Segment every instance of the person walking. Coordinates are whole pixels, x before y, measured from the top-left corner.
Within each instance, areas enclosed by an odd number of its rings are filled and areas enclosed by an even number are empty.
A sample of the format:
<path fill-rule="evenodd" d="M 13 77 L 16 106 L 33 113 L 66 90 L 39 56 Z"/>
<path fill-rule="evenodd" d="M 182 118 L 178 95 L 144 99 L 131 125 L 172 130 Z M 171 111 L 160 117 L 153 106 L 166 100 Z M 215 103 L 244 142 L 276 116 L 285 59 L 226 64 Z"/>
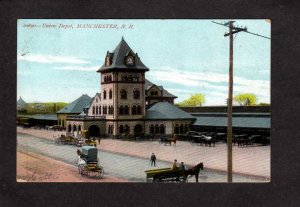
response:
<path fill-rule="evenodd" d="M 178 169 L 177 160 L 175 158 L 172 168 L 173 170 Z"/>
<path fill-rule="evenodd" d="M 155 168 L 156 164 L 156 157 L 154 153 L 153 152 L 150 159 L 151 165 L 152 166 L 154 166 Z"/>

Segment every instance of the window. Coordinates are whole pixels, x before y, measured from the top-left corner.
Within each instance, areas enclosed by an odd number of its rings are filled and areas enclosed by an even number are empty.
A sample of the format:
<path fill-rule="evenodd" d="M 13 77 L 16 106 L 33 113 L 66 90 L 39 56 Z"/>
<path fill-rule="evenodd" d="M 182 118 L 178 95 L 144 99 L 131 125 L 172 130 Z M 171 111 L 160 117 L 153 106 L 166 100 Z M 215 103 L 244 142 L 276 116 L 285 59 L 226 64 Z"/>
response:
<path fill-rule="evenodd" d="M 98 106 L 96 106 L 96 113 L 98 116 Z"/>
<path fill-rule="evenodd" d="M 107 76 L 104 76 L 104 82 L 107 82 Z"/>
<path fill-rule="evenodd" d="M 112 99 L 112 90 L 110 88 L 109 93 L 109 99 Z"/>
<path fill-rule="evenodd" d="M 165 132 L 165 127 L 162 123 L 160 126 L 160 134 L 164 134 Z"/>
<path fill-rule="evenodd" d="M 106 99 L 106 90 L 104 90 L 103 93 L 103 99 Z"/>
<path fill-rule="evenodd" d="M 180 134 L 183 134 L 184 132 L 184 127 L 182 123 L 180 126 Z"/>
<path fill-rule="evenodd" d="M 119 128 L 119 133 L 122 134 L 124 133 L 124 129 L 123 125 L 120 125 Z"/>
<path fill-rule="evenodd" d="M 95 106 L 93 106 L 92 110 L 92 114 L 95 114 Z"/>
<path fill-rule="evenodd" d="M 121 99 L 127 99 L 127 92 L 124 88 L 122 91 L 121 89 L 120 96 L 121 94 Z"/>
<path fill-rule="evenodd" d="M 98 99 L 96 97 L 95 101 L 96 99 L 96 103 L 98 103 Z"/>
<path fill-rule="evenodd" d="M 119 114 L 122 115 L 124 114 L 124 108 L 125 107 L 121 106 L 119 108 Z"/>
<path fill-rule="evenodd" d="M 150 133 L 153 134 L 154 134 L 154 125 L 151 125 L 150 128 Z"/>
<path fill-rule="evenodd" d="M 105 114 L 106 116 L 107 112 L 107 106 L 103 106 L 103 114 Z"/>
<path fill-rule="evenodd" d="M 179 127 L 176 123 L 174 130 L 174 134 L 179 134 Z"/>
<path fill-rule="evenodd" d="M 137 114 L 137 107 L 134 105 L 132 108 L 132 113 L 133 115 Z"/>
<path fill-rule="evenodd" d="M 125 125 L 124 130 L 125 133 L 128 134 L 130 133 L 130 127 L 127 125 Z"/>
<path fill-rule="evenodd" d="M 101 106 L 99 106 L 99 114 L 101 114 Z"/>
<path fill-rule="evenodd" d="M 138 107 L 137 105 L 137 113 L 135 114 L 142 114 L 141 108 L 140 104 Z"/>
<path fill-rule="evenodd" d="M 139 99 L 140 97 L 140 92 L 138 90 L 134 90 L 133 93 L 133 98 L 135 99 Z"/>
<path fill-rule="evenodd" d="M 71 132 L 71 125 L 68 125 L 68 132 Z"/>
<path fill-rule="evenodd" d="M 122 75 L 121 78 L 122 81 L 127 81 L 127 76 L 126 75 Z"/>
<path fill-rule="evenodd" d="M 155 134 L 159 134 L 159 125 L 157 123 L 155 126 Z"/>
<path fill-rule="evenodd" d="M 127 115 L 129 114 L 129 108 L 130 107 L 126 106 L 124 108 L 124 114 Z"/>
<path fill-rule="evenodd" d="M 113 106 L 109 106 L 108 111 L 109 114 L 113 114 Z"/>

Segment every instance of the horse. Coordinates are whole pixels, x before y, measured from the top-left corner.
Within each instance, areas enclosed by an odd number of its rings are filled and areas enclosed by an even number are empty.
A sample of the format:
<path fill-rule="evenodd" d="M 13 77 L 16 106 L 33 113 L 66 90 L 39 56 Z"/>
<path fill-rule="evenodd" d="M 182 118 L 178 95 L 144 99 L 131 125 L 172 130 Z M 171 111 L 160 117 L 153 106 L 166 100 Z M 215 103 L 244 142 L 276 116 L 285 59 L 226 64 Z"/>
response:
<path fill-rule="evenodd" d="M 164 143 L 164 145 L 169 144 L 171 147 L 172 145 L 172 143 L 175 148 L 176 146 L 177 139 L 175 138 L 161 138 L 159 143 L 162 144 Z"/>
<path fill-rule="evenodd" d="M 198 179 L 200 171 L 200 169 L 203 170 L 204 164 L 203 166 L 203 162 L 200 163 L 193 167 L 184 171 L 184 178 L 187 182 L 187 178 L 188 176 L 191 177 L 194 175 L 197 183 L 198 183 Z"/>

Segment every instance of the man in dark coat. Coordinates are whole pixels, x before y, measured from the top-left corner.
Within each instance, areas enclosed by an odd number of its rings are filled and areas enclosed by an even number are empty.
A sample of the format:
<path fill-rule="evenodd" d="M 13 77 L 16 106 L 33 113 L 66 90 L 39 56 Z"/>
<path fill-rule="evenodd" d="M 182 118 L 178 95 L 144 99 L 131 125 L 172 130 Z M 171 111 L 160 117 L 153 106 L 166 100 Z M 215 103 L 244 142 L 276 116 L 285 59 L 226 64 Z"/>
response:
<path fill-rule="evenodd" d="M 156 157 L 154 153 L 153 152 L 150 159 L 151 163 L 151 166 L 156 166 Z"/>

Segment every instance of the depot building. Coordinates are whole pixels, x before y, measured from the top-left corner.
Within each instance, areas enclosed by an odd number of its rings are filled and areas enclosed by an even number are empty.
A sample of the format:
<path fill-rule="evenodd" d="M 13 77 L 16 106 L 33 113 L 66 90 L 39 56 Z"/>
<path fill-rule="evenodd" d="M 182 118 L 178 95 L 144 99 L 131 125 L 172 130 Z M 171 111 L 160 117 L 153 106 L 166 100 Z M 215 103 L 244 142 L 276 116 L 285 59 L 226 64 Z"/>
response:
<path fill-rule="evenodd" d="M 59 125 L 66 128 L 67 132 L 75 135 L 79 133 L 83 130 L 88 130 L 91 136 L 98 137 L 105 135 L 115 137 L 120 137 L 127 136 L 131 137 L 152 135 L 153 136 L 163 135 L 172 136 L 175 134 L 184 134 L 190 130 L 191 124 L 195 122 L 196 118 L 174 105 L 174 101 L 177 97 L 166 90 L 161 86 L 159 86 L 146 79 L 145 75 L 150 69 L 144 65 L 137 53 L 132 50 L 123 38 L 112 52 L 107 51 L 103 64 L 97 72 L 100 73 L 100 82 L 101 90 L 92 98 L 85 94 L 57 112 L 58 122 Z"/>

